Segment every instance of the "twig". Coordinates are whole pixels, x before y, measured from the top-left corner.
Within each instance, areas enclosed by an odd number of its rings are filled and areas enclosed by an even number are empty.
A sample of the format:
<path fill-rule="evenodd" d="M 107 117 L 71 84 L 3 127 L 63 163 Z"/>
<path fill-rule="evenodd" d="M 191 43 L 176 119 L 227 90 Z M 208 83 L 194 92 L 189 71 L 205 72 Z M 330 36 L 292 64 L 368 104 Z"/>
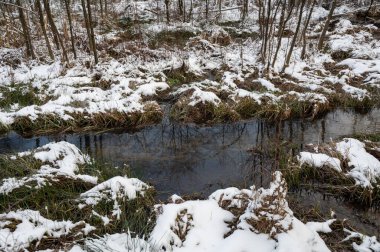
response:
<path fill-rule="evenodd" d="M 14 4 L 1 1 L 0 0 L 0 4 L 2 4 L 12 6 L 23 9 L 36 15 L 37 15 L 37 13 L 31 10 L 21 6 Z"/>

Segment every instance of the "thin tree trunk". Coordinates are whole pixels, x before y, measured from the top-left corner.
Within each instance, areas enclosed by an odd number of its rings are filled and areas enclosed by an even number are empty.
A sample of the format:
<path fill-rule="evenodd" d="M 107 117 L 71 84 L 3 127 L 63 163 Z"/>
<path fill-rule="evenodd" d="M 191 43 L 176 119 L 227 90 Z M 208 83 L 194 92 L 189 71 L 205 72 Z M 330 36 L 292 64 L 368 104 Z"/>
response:
<path fill-rule="evenodd" d="M 182 16 L 183 14 L 183 0 L 178 0 L 178 7 L 179 15 Z"/>
<path fill-rule="evenodd" d="M 39 14 L 39 21 L 43 34 L 48 51 L 49 55 L 52 60 L 54 60 L 54 56 L 53 52 L 51 48 L 50 42 L 46 31 L 44 18 L 42 8 L 40 1 L 41 0 L 36 0 L 35 3 L 37 9 Z"/>
<path fill-rule="evenodd" d="M 189 16 L 191 23 L 193 20 L 193 15 L 192 17 L 193 13 L 193 0 L 190 0 L 190 5 Z"/>
<path fill-rule="evenodd" d="M 25 14 L 24 14 L 22 5 L 20 0 L 17 0 L 16 3 L 19 7 L 18 6 L 19 18 L 22 26 L 23 32 L 23 34 L 26 46 L 27 52 L 27 56 L 32 57 L 32 59 L 35 59 L 36 57 L 34 52 L 32 43 L 31 38 L 30 31 L 26 21 Z"/>
<path fill-rule="evenodd" d="M 281 1 L 279 0 L 274 3 L 274 6 L 276 6 L 275 10 L 272 15 L 271 20 L 272 20 L 270 24 L 269 29 L 268 38 L 271 40 L 269 41 L 273 41 L 274 39 L 274 26 L 278 11 L 281 5 Z M 272 54 L 273 52 L 274 43 L 272 42 L 270 43 L 268 45 L 267 52 L 268 50 L 266 63 L 267 65 L 267 73 L 269 73 L 270 66 Z"/>
<path fill-rule="evenodd" d="M 314 7 L 316 3 L 316 0 L 313 0 L 313 2 L 308 16 L 306 22 L 303 32 L 302 36 L 303 42 L 303 46 L 301 54 L 301 59 L 303 59 L 305 58 L 306 50 L 306 34 L 307 30 L 312 14 Z"/>
<path fill-rule="evenodd" d="M 286 0 L 283 3 L 283 8 L 282 10 L 284 14 L 280 20 L 280 26 L 278 34 L 278 42 L 275 54 L 273 58 L 272 67 L 275 65 L 279 51 L 281 47 L 283 34 L 285 30 L 287 22 L 289 21 L 294 8 L 294 1 L 291 2 L 290 7 L 289 14 L 288 12 L 286 19 L 285 17 L 285 13 L 287 2 Z"/>
<path fill-rule="evenodd" d="M 265 63 L 267 54 L 267 46 L 269 38 L 268 36 L 269 26 L 271 10 L 271 0 L 268 0 L 267 14 L 267 18 L 265 24 L 264 44 L 262 55 L 263 63 Z"/>
<path fill-rule="evenodd" d="M 206 8 L 205 12 L 206 16 L 206 21 L 208 21 L 209 7 L 209 0 L 205 0 Z"/>
<path fill-rule="evenodd" d="M 52 22 L 51 10 L 50 12 L 49 2 L 47 2 L 51 0 L 43 0 L 44 8 L 47 15 L 47 18 L 49 25 L 51 28 L 53 35 L 53 39 L 54 43 L 56 46 L 57 50 L 61 49 L 60 48 L 60 46 L 58 36 L 56 32 L 55 33 L 54 29 L 55 25 L 53 20 Z"/>
<path fill-rule="evenodd" d="M 101 2 L 99 2 L 100 8 L 101 19 L 103 20 L 104 18 L 103 5 L 103 1 L 102 0 L 98 0 Z"/>
<path fill-rule="evenodd" d="M 94 56 L 95 64 L 98 64 L 98 58 L 96 46 L 95 37 L 93 26 L 91 11 L 91 9 L 90 0 L 87 0 L 88 16 L 88 20 L 90 31 L 90 36 L 91 34 L 90 40 L 92 41 L 93 51 Z"/>
<path fill-rule="evenodd" d="M 50 27 L 51 27 L 54 37 L 54 38 L 58 39 L 59 44 L 61 47 L 62 53 L 64 60 L 68 62 L 69 61 L 68 58 L 64 43 L 63 42 L 63 41 L 54 22 L 51 11 L 50 6 L 49 0 L 43 0 L 44 6 L 46 12 Z M 59 46 L 58 47 L 59 49 Z"/>
<path fill-rule="evenodd" d="M 67 14 L 69 25 L 70 33 L 71 45 L 75 60 L 77 57 L 75 46 L 75 40 L 73 30 L 73 28 L 71 16 L 70 4 L 70 0 L 64 0 Z"/>
<path fill-rule="evenodd" d="M 166 19 L 168 25 L 170 22 L 170 17 L 169 10 L 170 0 L 165 0 L 166 12 Z"/>
<path fill-rule="evenodd" d="M 328 28 L 330 22 L 332 18 L 334 10 L 335 10 L 336 4 L 336 0 L 333 0 L 332 4 L 331 5 L 330 11 L 329 13 L 323 29 L 318 42 L 318 46 L 317 49 L 320 50 L 323 48 L 323 44 Z"/>
<path fill-rule="evenodd" d="M 286 68 L 289 64 L 294 47 L 298 36 L 299 31 L 301 24 L 303 14 L 303 10 L 306 0 L 301 0 L 301 5 L 299 13 L 299 17 L 295 33 L 293 37 L 289 51 L 286 57 L 286 59 L 283 67 L 282 72 L 284 72 Z"/>
<path fill-rule="evenodd" d="M 89 42 L 89 46 L 91 52 L 93 49 L 91 37 L 90 27 L 87 13 L 85 0 L 81 0 L 83 14 L 86 28 L 87 35 Z"/>

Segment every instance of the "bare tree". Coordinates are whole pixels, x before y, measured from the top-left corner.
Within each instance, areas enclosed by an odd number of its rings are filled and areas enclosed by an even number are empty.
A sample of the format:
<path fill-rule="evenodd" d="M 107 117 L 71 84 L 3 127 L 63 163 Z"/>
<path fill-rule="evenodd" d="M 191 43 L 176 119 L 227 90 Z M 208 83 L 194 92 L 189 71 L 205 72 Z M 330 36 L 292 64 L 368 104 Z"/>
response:
<path fill-rule="evenodd" d="M 65 4 L 66 13 L 68 18 L 70 33 L 71 45 L 75 60 L 77 57 L 75 46 L 75 40 L 73 30 L 72 20 L 71 15 L 70 0 L 64 0 Z"/>
<path fill-rule="evenodd" d="M 54 37 L 56 39 L 58 39 L 59 43 L 58 47 L 57 45 L 58 49 L 60 44 L 62 52 L 63 58 L 64 60 L 68 62 L 69 61 L 68 58 L 64 43 L 60 35 L 53 19 L 53 18 L 50 7 L 50 1 L 48 0 L 43 0 L 43 2 L 46 14 L 47 14 L 48 21 Z"/>
<path fill-rule="evenodd" d="M 303 59 L 305 58 L 306 50 L 306 45 L 307 43 L 306 38 L 306 34 L 307 30 L 311 17 L 314 7 L 316 3 L 316 0 L 311 0 L 313 1 L 310 8 L 309 14 L 306 21 L 303 32 L 302 33 L 302 37 L 303 45 L 301 55 L 301 59 Z"/>
<path fill-rule="evenodd" d="M 21 24 L 23 32 L 23 36 L 25 41 L 27 52 L 27 56 L 31 57 L 34 59 L 36 58 L 33 47 L 31 38 L 29 26 L 28 25 L 26 19 L 21 2 L 20 0 L 16 0 L 16 3 L 18 6 L 19 17 Z"/>
<path fill-rule="evenodd" d="M 87 0 L 88 18 L 88 24 L 90 31 L 90 35 L 89 40 L 91 40 L 93 53 L 94 55 L 95 64 L 98 64 L 98 58 L 96 46 L 95 37 L 93 26 L 92 15 L 91 9 L 91 5 L 90 1 L 92 0 Z"/>
<path fill-rule="evenodd" d="M 299 7 L 298 21 L 295 32 L 293 36 L 291 44 L 288 52 L 287 53 L 283 68 L 282 67 L 282 72 L 286 71 L 285 70 L 289 65 L 291 57 L 298 35 L 302 20 L 303 12 L 303 10 L 306 0 L 301 0 L 300 9 Z"/>
<path fill-rule="evenodd" d="M 166 20 L 168 25 L 170 22 L 170 15 L 169 11 L 170 5 L 170 0 L 165 0 L 166 14 Z"/>
<path fill-rule="evenodd" d="M 39 21 L 40 25 L 45 41 L 48 51 L 49 55 L 52 60 L 54 60 L 54 56 L 53 52 L 51 48 L 50 42 L 46 31 L 44 17 L 40 0 L 36 0 L 35 3 L 36 7 L 38 11 Z"/>
<path fill-rule="evenodd" d="M 321 50 L 323 48 L 323 44 L 328 28 L 329 25 L 333 15 L 334 9 L 335 11 L 336 4 L 336 0 L 333 0 L 327 19 L 324 26 L 321 34 L 319 38 L 318 45 L 318 50 Z"/>

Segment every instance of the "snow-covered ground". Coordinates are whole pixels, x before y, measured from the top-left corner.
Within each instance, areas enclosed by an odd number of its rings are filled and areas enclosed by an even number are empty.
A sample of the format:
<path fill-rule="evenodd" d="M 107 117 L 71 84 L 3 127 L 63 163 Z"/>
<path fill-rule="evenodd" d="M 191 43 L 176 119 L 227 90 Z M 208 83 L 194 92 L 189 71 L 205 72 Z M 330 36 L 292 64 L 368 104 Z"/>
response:
<path fill-rule="evenodd" d="M 158 119 L 132 119 L 135 114 L 157 113 L 159 118 L 162 114 L 159 104 L 161 100 L 171 100 L 181 116 L 173 118 L 180 120 L 194 121 L 189 110 L 202 110 L 201 104 L 209 104 L 214 107 L 228 108 L 237 115 L 227 120 L 239 120 L 239 104 L 251 100 L 254 112 L 250 116 L 267 115 L 277 109 L 283 113 L 282 120 L 294 116 L 313 117 L 337 106 L 350 106 L 354 103 L 368 103 L 368 98 L 376 104 L 378 100 L 375 90 L 379 89 L 380 73 L 380 41 L 373 36 L 378 29 L 375 25 L 355 25 L 343 15 L 328 33 L 326 41 L 327 49 L 319 52 L 313 48 L 307 48 L 306 58 L 301 59 L 302 46 L 295 46 L 289 66 L 281 72 L 291 37 L 284 37 L 279 48 L 278 59 L 268 73 L 260 60 L 260 42 L 257 38 L 259 28 L 256 16 L 252 14 L 244 22 L 242 28 L 214 24 L 204 25 L 195 17 L 194 23 L 179 23 L 175 21 L 169 25 L 155 22 L 142 25 L 139 29 L 141 39 L 124 40 L 122 36 L 126 31 L 119 28 L 96 36 L 99 47 L 100 62 L 96 66 L 91 63 L 91 57 L 80 52 L 79 58 L 66 65 L 58 59 L 50 63 L 23 59 L 22 49 L 0 48 L 0 97 L 6 97 L 17 86 L 22 86 L 25 93 L 32 89 L 40 103 L 22 106 L 15 99 L 5 107 L 0 108 L 0 129 L 25 129 L 24 124 L 46 125 L 48 131 L 53 125 L 40 123 L 53 120 L 58 130 L 79 130 L 87 128 L 121 127 L 132 128 L 144 124 L 157 123 Z M 131 5 L 122 0 L 117 10 L 129 9 L 123 14 L 154 21 L 155 16 L 145 10 L 157 5 L 151 1 L 136 1 Z M 310 45 L 317 41 L 314 37 L 320 32 L 329 11 L 317 6 L 312 15 L 310 29 Z M 239 9 L 224 10 L 219 23 L 240 19 Z M 190 34 L 185 36 L 184 47 L 170 40 L 166 42 L 165 35 L 175 39 L 183 33 Z M 247 32 L 251 35 L 240 41 L 234 37 L 236 33 Z M 349 7 L 342 5 L 334 13 L 340 14 L 352 11 Z M 194 14 L 202 9 L 202 5 L 196 1 L 194 5 Z M 257 6 L 250 2 L 250 12 L 257 13 Z M 148 46 L 154 39 L 158 39 L 158 48 Z M 225 8 L 234 7 L 234 3 L 224 3 Z M 208 118 L 202 118 L 201 122 L 213 121 Z M 290 23 L 292 28 L 295 22 L 292 18 Z M 128 123 L 122 120 L 129 117 Z M 20 59 L 16 64 L 14 58 Z"/>
<path fill-rule="evenodd" d="M 99 63 L 95 65 L 86 44 L 86 31 L 82 25 L 80 4 L 74 3 L 73 11 L 78 59 L 69 53 L 70 63 L 61 60 L 60 51 L 53 48 L 55 60 L 48 59 L 43 37 L 32 36 L 38 58 L 34 60 L 28 59 L 24 48 L 20 45 L 0 47 L 0 134 L 14 129 L 22 133 L 40 134 L 56 131 L 76 131 L 115 128 L 134 129 L 159 122 L 164 116 L 162 103 L 171 105 L 171 120 L 200 123 L 224 122 L 259 116 L 273 120 L 300 117 L 313 118 L 338 106 L 367 108 L 380 104 L 380 54 L 379 27 L 369 23 L 359 22 L 347 14 L 355 10 L 353 5 L 343 4 L 337 7 L 327 33 L 324 48 L 317 51 L 316 45 L 329 11 L 320 6 L 315 6 L 305 38 L 298 38 L 288 65 L 284 65 L 297 23 L 297 13 L 291 15 L 278 49 L 276 61 L 269 65 L 262 57 L 262 44 L 257 1 L 249 0 L 248 15 L 243 17 L 239 0 L 222 1 L 222 12 L 218 11 L 218 1 L 210 1 L 209 23 L 205 21 L 204 0 L 183 0 L 185 6 L 192 6 L 191 17 L 173 15 L 170 23 L 164 21 L 165 1 L 136 1 L 122 0 L 110 7 L 114 18 L 107 29 L 99 25 L 95 29 L 99 58 Z M 306 222 L 296 218 L 287 201 L 287 184 L 279 171 L 273 172 L 273 180 L 268 188 L 239 189 L 234 187 L 217 190 L 205 199 L 186 200 L 175 194 L 166 202 L 154 202 L 154 188 L 139 179 L 94 169 L 94 161 L 69 142 L 53 142 L 36 149 L 11 155 L 0 156 L 0 164 L 9 165 L 14 174 L 7 177 L 0 174 L 0 208 L 0 251 L 151 251 L 331 251 L 326 238 L 336 232 L 336 219 Z M 380 185 L 380 146 L 376 143 L 349 138 L 345 138 L 337 142 L 312 147 L 310 151 L 302 151 L 297 158 L 297 168 L 306 166 L 322 170 L 326 169 L 353 182 L 353 186 L 374 192 Z M 380 244 L 375 236 L 369 236 L 341 227 L 340 233 L 347 232 L 340 242 L 348 244 L 356 251 L 380 251 Z M 278 36 L 274 35 L 268 50 L 271 61 L 276 49 Z M 61 17 L 62 7 L 51 0 L 54 14 Z M 34 22 L 28 22 L 34 35 L 39 29 Z M 9 30 L 0 29 L 0 37 L 8 37 Z M 302 57 L 303 39 L 307 40 L 305 57 Z M 55 190 L 63 195 L 51 195 L 44 190 Z M 176 4 L 170 4 L 171 13 L 178 12 Z M 59 31 L 64 30 L 66 24 L 57 21 Z M 39 197 L 38 204 L 29 204 L 34 196 Z M 278 22 L 270 32 L 279 33 Z M 280 10 L 273 20 L 280 20 Z M 65 43 L 70 47 L 70 41 L 65 36 Z M 306 21 L 306 13 L 301 23 Z"/>
<path fill-rule="evenodd" d="M 94 236 L 98 227 L 84 221 L 62 220 L 49 219 L 42 215 L 38 209 L 12 209 L 0 214 L 0 249 L 4 251 L 27 250 L 31 248 L 38 249 L 40 243 L 45 249 L 47 241 L 63 239 L 60 249 L 74 251 L 232 251 L 331 251 L 318 233 L 328 234 L 335 231 L 329 227 L 336 221 L 333 219 L 322 222 L 312 222 L 304 223 L 295 217 L 286 200 L 287 188 L 286 183 L 280 172 L 275 172 L 269 188 L 259 188 L 239 189 L 234 187 L 217 190 L 204 200 L 185 200 L 177 195 L 171 196 L 168 202 L 145 206 L 154 209 L 154 224 L 150 232 L 145 237 L 137 237 L 131 229 L 121 233 L 111 233 Z M 112 225 L 113 221 L 132 214 L 120 207 L 123 202 L 134 200 L 138 197 L 145 197 L 146 191 L 152 188 L 138 179 L 117 176 L 98 184 L 77 196 L 77 211 L 89 214 L 102 220 L 97 225 Z M 30 155 L 41 161 L 41 168 L 28 176 L 30 180 L 37 178 L 43 182 L 38 184 L 38 188 L 62 175 L 72 179 L 80 179 L 84 177 L 92 183 L 98 183 L 95 177 L 77 174 L 79 164 L 91 161 L 74 146 L 66 142 L 50 143 L 37 149 L 9 156 L 9 162 Z M 345 139 L 336 144 L 354 166 L 369 159 L 368 153 L 362 150 L 364 144 L 354 139 Z M 355 251 L 378 251 L 380 245 L 376 238 L 363 235 L 354 231 L 345 230 L 348 234 L 344 242 L 355 239 L 352 245 Z M 14 183 L 11 189 L 7 178 L 1 182 L 1 188 L 8 184 L 6 191 L 2 190 L 0 194 L 11 195 L 20 187 L 30 187 L 27 183 L 21 184 Z M 103 216 L 95 211 L 95 207 L 101 202 L 110 202 L 110 212 Z M 314 156 L 321 157 L 318 164 L 327 161 L 324 156 Z M 302 154 L 305 160 L 310 156 Z M 377 166 L 375 161 L 371 167 Z"/>
<path fill-rule="evenodd" d="M 316 152 L 301 152 L 298 157 L 301 166 L 306 165 L 317 168 L 327 167 L 332 169 L 339 173 L 342 173 L 346 176 L 353 178 L 357 186 L 372 188 L 373 186 L 378 187 L 378 182 L 380 178 L 380 160 L 367 151 L 372 151 L 375 153 L 379 153 L 379 148 L 378 144 L 370 142 L 362 142 L 353 138 L 344 138 L 343 140 L 338 142 L 329 144 L 326 146 L 315 146 L 314 151 Z M 346 167 L 342 167 L 344 163 Z"/>

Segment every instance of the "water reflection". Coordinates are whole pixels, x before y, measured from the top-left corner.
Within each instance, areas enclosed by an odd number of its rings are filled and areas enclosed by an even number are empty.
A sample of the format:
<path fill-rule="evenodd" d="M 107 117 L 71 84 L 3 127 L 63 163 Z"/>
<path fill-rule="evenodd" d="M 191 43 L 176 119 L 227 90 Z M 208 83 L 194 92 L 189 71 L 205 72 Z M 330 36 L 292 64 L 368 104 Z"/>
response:
<path fill-rule="evenodd" d="M 323 142 L 343 136 L 355 133 L 367 133 L 380 131 L 380 110 L 376 109 L 365 115 L 339 110 L 331 113 L 322 119 L 311 122 L 307 121 L 295 120 L 271 124 L 260 120 L 218 125 L 211 127 L 200 127 L 193 125 L 184 125 L 172 124 L 166 119 L 162 124 L 147 128 L 137 133 L 117 133 L 111 132 L 99 134 L 95 133 L 60 135 L 37 137 L 26 139 L 14 133 L 10 133 L 0 139 L 0 153 L 23 151 L 43 145 L 51 141 L 59 141 L 64 140 L 74 144 L 83 151 L 97 158 L 112 162 L 116 165 L 129 164 L 137 175 L 144 180 L 154 184 L 158 190 L 167 194 L 175 193 L 184 194 L 203 191 L 206 195 L 218 188 L 230 186 L 248 186 L 253 183 L 259 186 L 266 185 L 270 179 L 269 174 L 278 167 L 279 163 L 278 157 L 283 149 L 279 146 L 286 146 L 286 151 L 296 154 L 305 144 Z"/>

